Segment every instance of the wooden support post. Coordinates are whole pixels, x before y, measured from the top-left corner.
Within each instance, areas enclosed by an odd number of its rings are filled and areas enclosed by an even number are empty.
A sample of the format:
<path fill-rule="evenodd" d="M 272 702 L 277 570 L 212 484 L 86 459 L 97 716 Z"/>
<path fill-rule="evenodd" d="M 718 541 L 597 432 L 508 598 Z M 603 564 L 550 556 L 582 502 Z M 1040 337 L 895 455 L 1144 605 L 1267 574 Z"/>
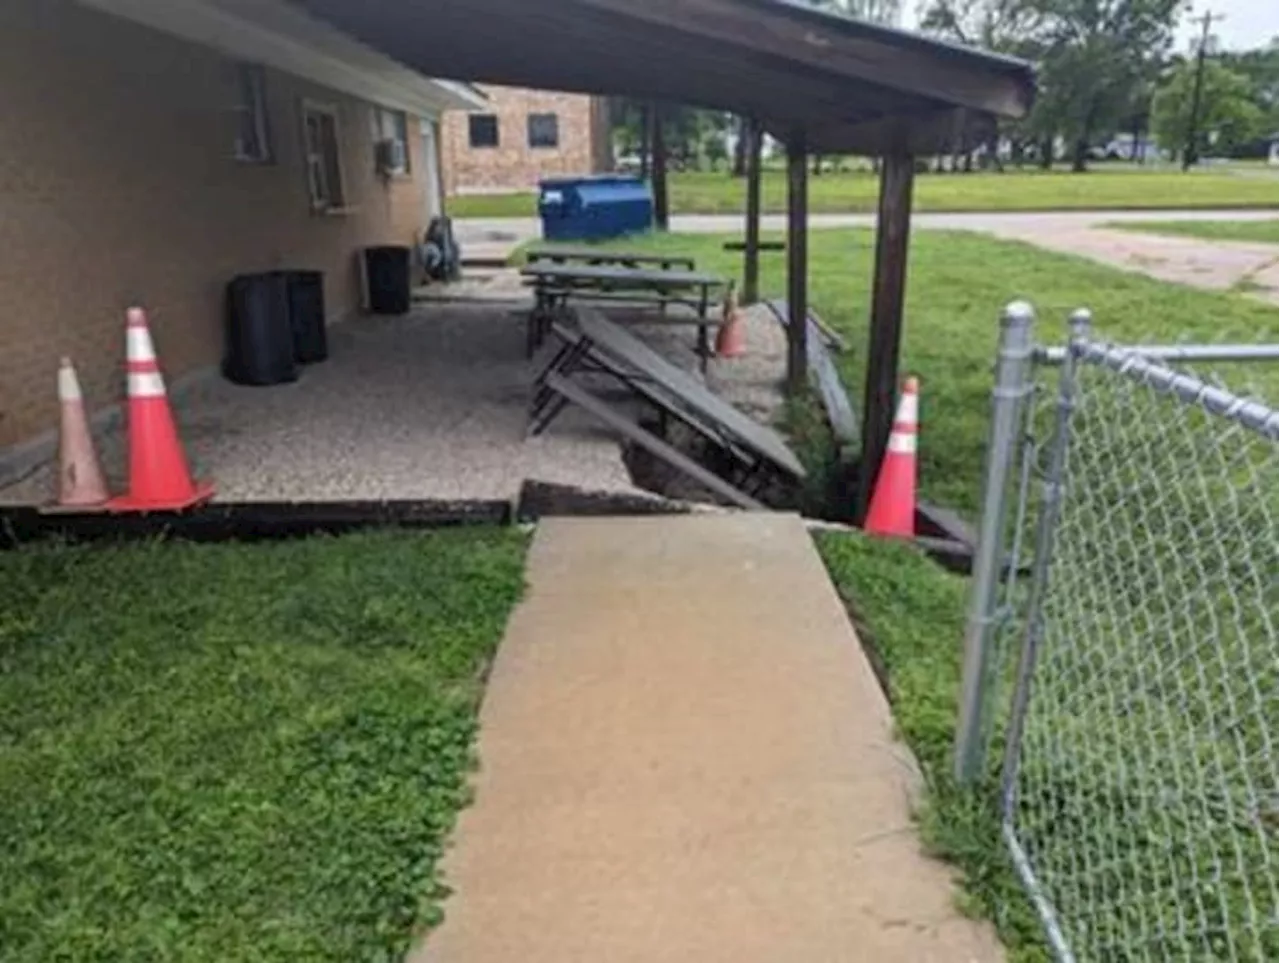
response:
<path fill-rule="evenodd" d="M 669 200 L 667 174 L 667 154 L 663 127 L 664 111 L 659 103 L 655 102 L 650 105 L 650 120 L 652 136 L 651 157 L 651 178 L 654 197 L 654 217 L 656 230 L 665 231 L 669 229 Z"/>
<path fill-rule="evenodd" d="M 652 105 L 648 103 L 641 103 L 640 108 L 640 133 L 639 158 L 640 164 L 639 177 L 646 182 L 650 179 L 651 167 L 652 133 Z"/>
<path fill-rule="evenodd" d="M 788 342 L 786 384 L 788 394 L 797 395 L 803 390 L 806 382 L 807 366 L 807 190 L 806 143 L 803 132 L 796 131 L 787 141 L 788 198 L 787 242 L 788 270 Z"/>
<path fill-rule="evenodd" d="M 865 515 L 893 422 L 897 393 L 898 369 L 914 173 L 914 157 L 903 152 L 884 156 L 881 166 L 873 287 L 862 422 L 861 447 L 855 508 L 859 523 Z"/>
<path fill-rule="evenodd" d="M 749 118 L 742 129 L 748 141 L 745 147 L 746 177 L 746 212 L 742 304 L 747 305 L 756 303 L 759 298 L 759 254 L 761 199 L 761 168 L 763 132 L 758 122 Z"/>

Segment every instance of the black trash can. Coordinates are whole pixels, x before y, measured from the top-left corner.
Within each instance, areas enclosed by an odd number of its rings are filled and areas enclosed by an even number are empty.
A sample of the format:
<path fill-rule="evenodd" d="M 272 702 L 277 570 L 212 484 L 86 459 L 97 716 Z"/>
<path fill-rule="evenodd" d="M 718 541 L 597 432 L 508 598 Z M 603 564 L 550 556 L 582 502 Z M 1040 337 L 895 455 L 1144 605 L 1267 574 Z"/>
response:
<path fill-rule="evenodd" d="M 410 248 L 403 246 L 378 246 L 365 249 L 365 263 L 368 288 L 369 307 L 372 312 L 382 314 L 402 314 L 409 311 L 411 302 L 410 279 Z"/>
<path fill-rule="evenodd" d="M 223 374 L 231 382 L 247 385 L 272 385 L 296 380 L 298 373 L 295 361 L 292 329 L 290 323 L 288 280 L 281 272 L 236 276 L 227 285 L 227 314 Z"/>
<path fill-rule="evenodd" d="M 328 356 L 324 303 L 323 272 L 308 270 L 290 270 L 281 272 L 286 279 L 289 318 L 295 361 L 300 364 L 306 364 L 324 361 Z"/>

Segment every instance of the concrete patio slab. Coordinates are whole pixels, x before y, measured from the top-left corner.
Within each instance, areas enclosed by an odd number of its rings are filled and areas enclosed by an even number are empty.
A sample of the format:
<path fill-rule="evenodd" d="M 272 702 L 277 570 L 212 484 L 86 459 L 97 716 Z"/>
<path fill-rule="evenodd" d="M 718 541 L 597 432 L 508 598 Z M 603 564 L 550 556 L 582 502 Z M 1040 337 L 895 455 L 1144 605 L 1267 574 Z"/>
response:
<path fill-rule="evenodd" d="M 911 823 L 911 802 L 918 778 L 908 753 L 894 740 L 888 707 L 801 521 L 789 515 L 741 514 L 637 519 L 558 519 L 541 522 L 529 557 L 530 594 L 513 617 L 493 670 L 483 711 L 477 801 L 462 817 L 444 872 L 455 893 L 446 904 L 446 921 L 410 958 L 413 963 L 585 963 L 893 961 L 994 961 L 1003 956 L 991 931 L 955 912 L 950 872 L 922 854 Z"/>

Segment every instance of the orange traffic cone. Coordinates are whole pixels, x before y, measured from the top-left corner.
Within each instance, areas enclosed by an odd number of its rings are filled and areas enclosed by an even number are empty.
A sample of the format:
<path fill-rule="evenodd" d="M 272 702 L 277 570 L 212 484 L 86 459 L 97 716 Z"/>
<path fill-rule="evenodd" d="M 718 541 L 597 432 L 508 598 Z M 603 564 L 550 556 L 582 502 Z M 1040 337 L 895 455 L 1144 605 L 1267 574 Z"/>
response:
<path fill-rule="evenodd" d="M 213 493 L 213 484 L 193 482 L 167 399 L 164 381 L 158 366 L 144 310 L 136 307 L 128 310 L 126 323 L 129 450 L 129 489 L 127 494 L 110 500 L 106 505 L 112 511 L 146 511 L 183 509 L 209 499 Z"/>
<path fill-rule="evenodd" d="M 731 283 L 727 292 L 723 306 L 723 322 L 716 332 L 715 352 L 718 357 L 727 358 L 737 357 L 745 354 L 745 324 L 742 311 L 739 305 L 735 286 Z"/>
<path fill-rule="evenodd" d="M 100 506 L 108 499 L 109 495 L 99 460 L 95 450 L 76 372 L 69 358 L 62 357 L 58 373 L 58 391 L 61 410 L 59 441 L 59 476 L 56 508 L 87 508 Z"/>
<path fill-rule="evenodd" d="M 918 398 L 918 380 L 912 376 L 905 382 L 893 426 L 864 523 L 864 528 L 868 533 L 909 538 L 913 536 L 916 499 Z"/>

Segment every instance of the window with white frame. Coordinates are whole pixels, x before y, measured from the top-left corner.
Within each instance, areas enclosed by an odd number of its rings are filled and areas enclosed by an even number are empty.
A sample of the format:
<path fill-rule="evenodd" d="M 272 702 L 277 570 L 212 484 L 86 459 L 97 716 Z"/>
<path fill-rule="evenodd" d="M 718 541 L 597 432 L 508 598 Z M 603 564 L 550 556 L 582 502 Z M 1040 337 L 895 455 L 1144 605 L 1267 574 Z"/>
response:
<path fill-rule="evenodd" d="M 346 206 L 340 154 L 340 141 L 337 108 L 331 105 L 304 102 L 303 109 L 305 162 L 312 209 L 318 212 L 337 211 Z"/>
<path fill-rule="evenodd" d="M 267 110 L 264 68 L 258 64 L 241 63 L 236 65 L 238 100 L 236 106 L 237 128 L 233 155 L 242 162 L 267 163 L 273 159 Z"/>
<path fill-rule="evenodd" d="M 404 111 L 396 110 L 375 106 L 373 110 L 373 135 L 375 146 L 375 166 L 380 173 L 397 174 L 409 174 L 410 166 L 407 117 Z"/>

